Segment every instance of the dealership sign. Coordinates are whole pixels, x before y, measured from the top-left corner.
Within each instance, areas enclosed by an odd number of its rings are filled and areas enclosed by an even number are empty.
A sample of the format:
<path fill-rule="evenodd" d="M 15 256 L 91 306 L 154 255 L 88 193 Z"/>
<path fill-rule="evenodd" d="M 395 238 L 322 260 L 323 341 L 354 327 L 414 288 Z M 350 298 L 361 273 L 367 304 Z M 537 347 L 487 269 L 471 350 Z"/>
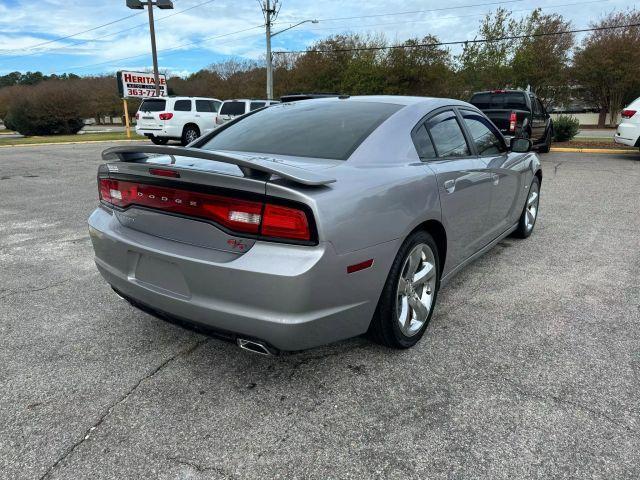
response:
<path fill-rule="evenodd" d="M 157 96 L 156 91 L 154 73 L 141 72 L 117 71 L 118 87 L 121 98 L 140 98 L 153 97 Z M 166 75 L 159 74 L 159 78 L 160 96 L 167 96 Z"/>

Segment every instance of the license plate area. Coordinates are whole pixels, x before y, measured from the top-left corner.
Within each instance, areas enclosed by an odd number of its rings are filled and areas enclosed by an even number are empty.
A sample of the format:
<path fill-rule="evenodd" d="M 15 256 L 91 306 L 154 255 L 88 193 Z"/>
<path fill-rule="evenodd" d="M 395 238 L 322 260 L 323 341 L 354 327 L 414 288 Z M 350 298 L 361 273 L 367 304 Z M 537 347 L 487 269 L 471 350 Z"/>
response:
<path fill-rule="evenodd" d="M 129 279 L 144 287 L 161 293 L 183 298 L 191 298 L 191 293 L 184 277 L 180 269 L 177 264 L 150 255 L 142 254 L 132 251 L 128 251 L 127 254 L 129 262 L 130 272 Z"/>

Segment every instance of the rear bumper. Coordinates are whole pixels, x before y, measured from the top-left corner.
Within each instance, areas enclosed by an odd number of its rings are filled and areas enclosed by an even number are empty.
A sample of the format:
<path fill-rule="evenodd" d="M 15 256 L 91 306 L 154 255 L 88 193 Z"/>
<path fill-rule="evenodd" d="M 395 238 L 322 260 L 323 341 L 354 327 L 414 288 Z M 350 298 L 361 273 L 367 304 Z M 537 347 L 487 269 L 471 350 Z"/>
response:
<path fill-rule="evenodd" d="M 158 137 L 177 138 L 181 138 L 182 133 L 181 129 L 177 126 L 170 125 L 166 125 L 161 127 L 147 128 L 136 126 L 135 130 L 138 135 L 154 136 Z"/>
<path fill-rule="evenodd" d="M 622 122 L 617 128 L 616 132 L 614 136 L 614 142 L 620 144 L 631 146 L 640 146 L 640 123 L 633 123 L 629 121 L 627 122 Z"/>
<path fill-rule="evenodd" d="M 392 242 L 345 255 L 337 255 L 329 242 L 313 247 L 296 246 L 257 241 L 250 250 L 241 255 L 170 241 L 123 227 L 107 208 L 98 207 L 89 218 L 89 230 L 95 253 L 95 261 L 99 271 L 109 284 L 128 298 L 166 314 L 238 336 L 262 340 L 280 350 L 301 350 L 362 334 L 367 330 L 397 246 Z M 374 267 L 347 275 L 346 265 L 357 263 L 375 257 Z"/>

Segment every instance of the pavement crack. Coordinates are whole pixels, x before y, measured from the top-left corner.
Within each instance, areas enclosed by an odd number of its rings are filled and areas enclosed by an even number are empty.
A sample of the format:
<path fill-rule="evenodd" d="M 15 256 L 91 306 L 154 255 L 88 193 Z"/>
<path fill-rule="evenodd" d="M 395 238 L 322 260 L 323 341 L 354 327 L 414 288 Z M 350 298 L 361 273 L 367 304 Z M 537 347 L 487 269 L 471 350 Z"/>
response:
<path fill-rule="evenodd" d="M 527 391 L 522 385 L 503 378 L 503 381 L 511 386 L 520 394 L 541 401 L 550 401 L 558 405 L 568 406 L 578 410 L 583 411 L 595 417 L 605 420 L 612 424 L 622 428 L 633 434 L 637 434 L 637 431 L 628 425 L 623 423 L 601 411 L 571 400 L 554 395 L 545 395 Z"/>
<path fill-rule="evenodd" d="M 63 284 L 67 283 L 73 280 L 73 278 L 68 278 L 42 287 L 17 290 L 12 290 L 8 289 L 7 291 L 10 292 L 4 295 L 0 296 L 0 300 L 16 294 L 22 293 L 29 294 L 45 290 L 56 287 Z"/>
<path fill-rule="evenodd" d="M 49 478 L 56 468 L 90 437 L 93 432 L 104 422 L 114 409 L 127 400 L 140 386 L 144 382 L 152 378 L 164 369 L 168 365 L 180 357 L 188 356 L 211 339 L 208 337 L 198 341 L 194 344 L 176 353 L 162 362 L 156 367 L 141 378 L 103 412 L 97 420 L 90 427 L 86 429 L 83 435 L 67 449 L 61 455 L 45 472 L 39 479 L 42 480 Z"/>
<path fill-rule="evenodd" d="M 186 459 L 181 457 L 166 457 L 169 461 L 192 468 L 194 470 L 199 473 L 215 472 L 219 474 L 223 474 L 224 472 L 222 468 L 217 466 L 213 466 L 203 465 L 193 460 Z"/>

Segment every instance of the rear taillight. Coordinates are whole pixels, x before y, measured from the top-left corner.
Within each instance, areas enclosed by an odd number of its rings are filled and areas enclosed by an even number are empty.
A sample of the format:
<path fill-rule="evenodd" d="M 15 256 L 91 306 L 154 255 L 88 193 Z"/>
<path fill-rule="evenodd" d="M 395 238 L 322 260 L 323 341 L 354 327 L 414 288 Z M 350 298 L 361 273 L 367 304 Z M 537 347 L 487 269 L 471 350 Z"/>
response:
<path fill-rule="evenodd" d="M 511 112 L 509 122 L 509 132 L 511 133 L 515 133 L 517 121 L 517 116 L 515 112 Z"/>
<path fill-rule="evenodd" d="M 159 119 L 165 121 L 163 120 L 168 120 L 172 119 L 173 115 L 173 113 L 169 113 L 171 112 L 167 113 L 160 113 L 159 115 Z"/>
<path fill-rule="evenodd" d="M 311 236 L 306 213 L 299 209 L 270 204 L 266 204 L 263 215 L 261 229 L 262 235 L 267 237 L 284 238 L 309 241 Z"/>
<path fill-rule="evenodd" d="M 622 118 L 626 118 L 627 119 L 632 117 L 636 114 L 636 110 L 624 109 L 621 113 Z"/>
<path fill-rule="evenodd" d="M 137 120 L 139 120 L 140 116 L 140 114 L 138 113 L 136 113 L 135 118 Z"/>
<path fill-rule="evenodd" d="M 274 239 L 285 239 L 303 241 L 311 241 L 311 230 L 306 211 L 297 208 L 258 201 L 253 201 L 218 195 L 196 192 L 173 188 L 105 178 L 99 178 L 99 194 L 102 201 L 123 209 L 135 205 L 212 221 L 234 232 L 257 235 Z"/>
<path fill-rule="evenodd" d="M 216 116 L 215 121 L 215 123 L 220 125 L 221 124 L 223 123 L 222 119 L 218 116 Z"/>

